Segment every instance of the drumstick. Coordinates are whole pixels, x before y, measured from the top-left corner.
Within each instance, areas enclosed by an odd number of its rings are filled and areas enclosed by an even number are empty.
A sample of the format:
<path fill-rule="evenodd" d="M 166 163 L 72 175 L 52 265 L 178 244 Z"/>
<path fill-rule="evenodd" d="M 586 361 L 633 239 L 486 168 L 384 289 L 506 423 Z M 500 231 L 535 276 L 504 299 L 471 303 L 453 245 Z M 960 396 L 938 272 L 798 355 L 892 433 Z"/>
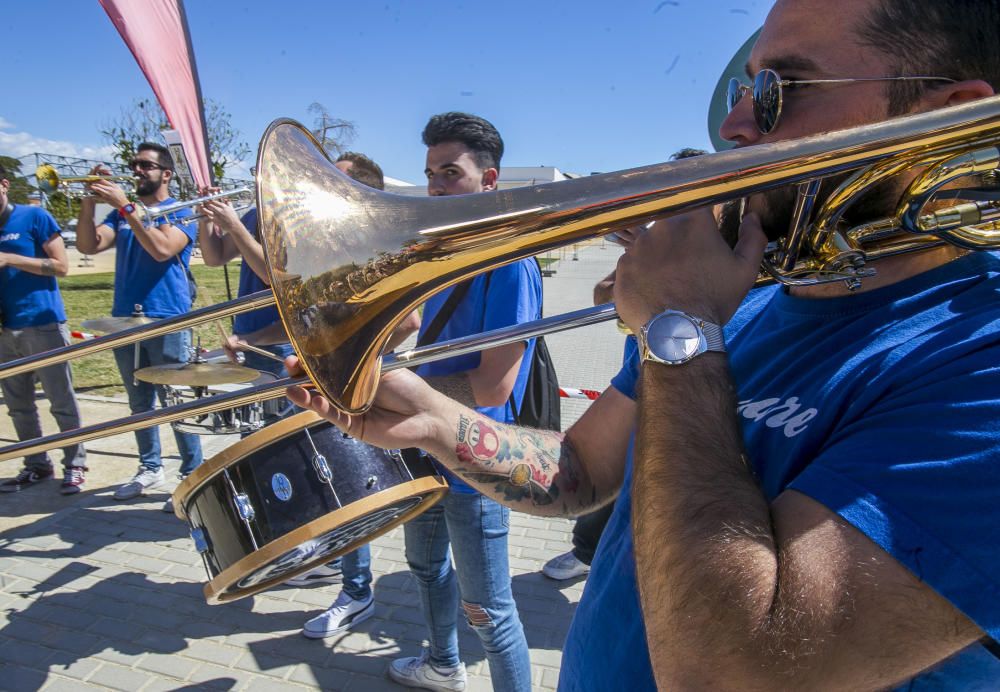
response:
<path fill-rule="evenodd" d="M 263 356 L 279 362 L 284 363 L 284 359 L 266 350 L 241 342 L 239 346 L 240 350 L 248 350 Z M 224 342 L 228 342 L 228 338 L 220 323 L 216 322 L 216 325 Z"/>

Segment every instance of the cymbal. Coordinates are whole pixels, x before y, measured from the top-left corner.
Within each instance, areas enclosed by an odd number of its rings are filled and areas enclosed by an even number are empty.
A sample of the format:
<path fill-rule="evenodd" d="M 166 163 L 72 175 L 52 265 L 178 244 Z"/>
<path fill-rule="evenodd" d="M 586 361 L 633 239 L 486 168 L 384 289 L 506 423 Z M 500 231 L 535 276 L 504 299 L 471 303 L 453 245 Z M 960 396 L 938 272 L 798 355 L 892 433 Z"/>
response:
<path fill-rule="evenodd" d="M 135 372 L 136 379 L 146 382 L 163 385 L 206 386 L 225 384 L 251 382 L 259 376 L 258 370 L 229 363 L 200 363 L 168 364 L 143 368 Z"/>
<path fill-rule="evenodd" d="M 147 317 L 143 315 L 138 316 L 118 317 L 108 317 L 85 320 L 81 323 L 81 327 L 85 330 L 106 333 L 112 333 L 124 330 L 128 328 L 147 324 L 157 321 L 153 318 Z"/>

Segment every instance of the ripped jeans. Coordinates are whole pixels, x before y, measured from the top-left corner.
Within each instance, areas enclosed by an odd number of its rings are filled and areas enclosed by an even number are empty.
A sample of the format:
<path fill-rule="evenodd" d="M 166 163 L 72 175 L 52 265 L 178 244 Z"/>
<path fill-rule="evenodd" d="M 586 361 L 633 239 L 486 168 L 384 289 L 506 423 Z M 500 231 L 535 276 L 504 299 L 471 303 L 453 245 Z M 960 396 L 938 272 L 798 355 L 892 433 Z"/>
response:
<path fill-rule="evenodd" d="M 408 522 L 404 527 L 406 555 L 410 569 L 418 582 L 422 611 L 429 630 L 430 660 L 435 667 L 450 667 L 459 664 L 457 621 L 460 604 L 467 621 L 481 640 L 488 660 L 494 689 L 504 691 L 531 690 L 531 674 L 528 647 L 512 594 L 508 558 L 509 509 L 477 493 L 451 492 L 435 506 Z M 450 561 L 454 551 L 455 569 Z"/>

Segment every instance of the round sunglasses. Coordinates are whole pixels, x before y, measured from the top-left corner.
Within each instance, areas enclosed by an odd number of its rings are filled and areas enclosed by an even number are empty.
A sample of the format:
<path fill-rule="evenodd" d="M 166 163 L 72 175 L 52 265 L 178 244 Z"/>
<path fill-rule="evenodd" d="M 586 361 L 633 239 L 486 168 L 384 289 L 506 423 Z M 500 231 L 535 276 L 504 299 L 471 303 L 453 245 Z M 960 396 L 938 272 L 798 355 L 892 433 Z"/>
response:
<path fill-rule="evenodd" d="M 730 79 L 727 91 L 727 102 L 728 112 L 732 111 L 748 92 L 753 96 L 753 116 L 758 129 L 763 134 L 768 134 L 776 128 L 782 111 L 783 99 L 783 88 L 799 86 L 825 84 L 840 84 L 856 82 L 897 81 L 936 81 L 953 83 L 957 80 L 943 77 L 917 76 L 799 80 L 783 80 L 776 71 L 766 68 L 759 71 L 754 78 L 752 86 L 745 85 L 735 78 Z"/>

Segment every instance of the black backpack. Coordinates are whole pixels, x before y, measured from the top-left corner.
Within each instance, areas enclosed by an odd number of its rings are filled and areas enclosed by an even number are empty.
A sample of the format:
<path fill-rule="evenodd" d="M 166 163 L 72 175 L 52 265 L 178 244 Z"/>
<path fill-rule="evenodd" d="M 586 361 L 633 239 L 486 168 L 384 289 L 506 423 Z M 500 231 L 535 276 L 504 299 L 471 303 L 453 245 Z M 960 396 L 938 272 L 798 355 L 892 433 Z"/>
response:
<path fill-rule="evenodd" d="M 556 371 L 544 338 L 540 335 L 536 340 L 530 363 L 526 386 L 520 409 L 511 393 L 509 400 L 517 425 L 538 429 L 561 431 L 561 411 L 560 388 Z M 536 265 L 541 273 L 541 265 L 535 256 Z"/>
<path fill-rule="evenodd" d="M 512 394 L 510 400 L 516 422 L 522 426 L 545 430 L 561 431 L 561 413 L 560 390 L 557 374 L 545 341 L 543 337 L 537 337 L 530 364 L 528 379 L 520 409 L 517 406 Z"/>

